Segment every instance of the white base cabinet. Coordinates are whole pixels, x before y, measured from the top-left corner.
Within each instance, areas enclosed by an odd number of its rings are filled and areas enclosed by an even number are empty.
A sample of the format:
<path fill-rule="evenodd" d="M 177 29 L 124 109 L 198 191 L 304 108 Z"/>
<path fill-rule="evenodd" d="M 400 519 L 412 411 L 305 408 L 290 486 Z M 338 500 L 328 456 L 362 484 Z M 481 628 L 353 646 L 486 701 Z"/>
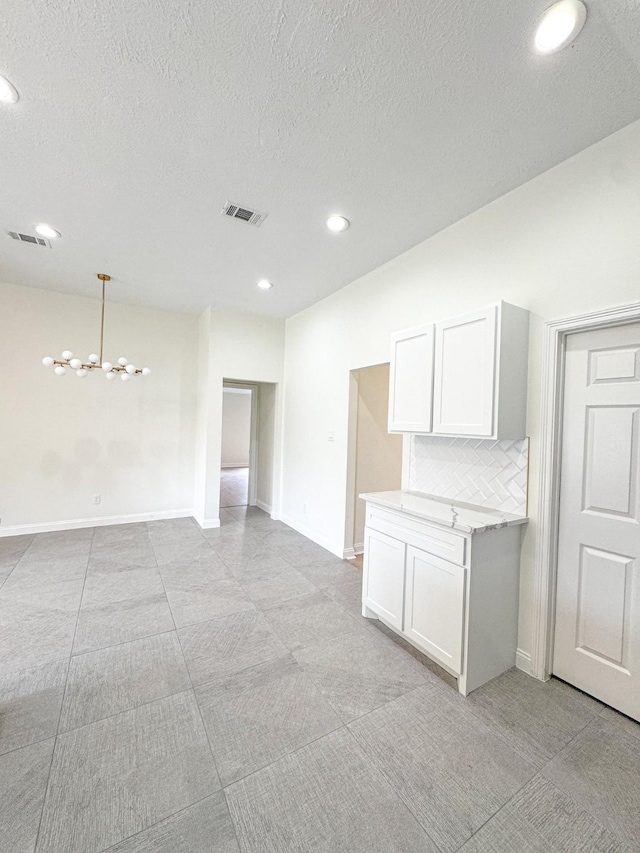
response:
<path fill-rule="evenodd" d="M 475 533 L 462 533 L 409 514 L 385 508 L 367 501 L 363 579 L 363 616 L 379 619 L 457 678 L 459 691 L 465 695 L 513 666 L 516 654 L 521 526 L 507 526 Z"/>

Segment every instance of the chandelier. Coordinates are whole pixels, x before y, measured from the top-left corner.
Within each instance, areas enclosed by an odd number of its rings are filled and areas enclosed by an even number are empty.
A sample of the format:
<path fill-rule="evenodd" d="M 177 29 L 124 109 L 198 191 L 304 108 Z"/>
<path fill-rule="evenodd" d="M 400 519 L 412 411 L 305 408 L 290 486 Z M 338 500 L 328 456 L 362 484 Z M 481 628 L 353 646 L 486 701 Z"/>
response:
<path fill-rule="evenodd" d="M 84 377 L 93 369 L 102 369 L 108 380 L 114 380 L 118 374 L 123 382 L 129 381 L 133 375 L 148 375 L 152 372 L 148 367 L 138 368 L 124 357 L 120 357 L 115 364 L 103 360 L 104 323 L 105 301 L 105 288 L 106 282 L 112 280 L 108 274 L 97 274 L 97 278 L 102 282 L 102 298 L 99 354 L 91 353 L 85 362 L 78 358 L 74 358 L 72 351 L 64 350 L 61 355 L 61 359 L 55 359 L 48 355 L 41 360 L 46 367 L 54 367 L 54 373 L 59 376 L 65 375 L 68 368 L 75 371 L 77 376 Z"/>

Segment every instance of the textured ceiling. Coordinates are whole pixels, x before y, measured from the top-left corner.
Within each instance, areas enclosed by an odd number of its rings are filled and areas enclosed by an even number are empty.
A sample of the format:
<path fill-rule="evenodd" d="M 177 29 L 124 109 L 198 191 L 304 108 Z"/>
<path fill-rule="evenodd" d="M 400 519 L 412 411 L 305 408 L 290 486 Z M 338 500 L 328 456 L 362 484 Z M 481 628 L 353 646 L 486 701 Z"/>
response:
<path fill-rule="evenodd" d="M 589 18 L 573 47 L 544 59 L 529 51 L 533 25 L 548 0 L 241 0 L 57 0 L 39 3 L 4 0 L 0 25 L 0 69 L 21 91 L 18 105 L 0 108 L 0 227 L 31 231 L 39 220 L 50 223 L 64 234 L 51 251 L 17 243 L 0 233 L 0 280 L 94 296 L 93 274 L 101 270 L 112 274 L 111 298 L 193 311 L 213 302 L 280 317 L 295 313 L 495 198 L 640 117 L 640 7 L 635 0 L 588 0 Z M 246 203 L 270 214 L 260 229 L 219 216 L 225 199 Z M 352 220 L 352 229 L 338 237 L 327 232 L 323 221 L 329 212 L 342 212 Z M 266 276 L 275 283 L 272 292 L 257 291 L 255 281 Z"/>

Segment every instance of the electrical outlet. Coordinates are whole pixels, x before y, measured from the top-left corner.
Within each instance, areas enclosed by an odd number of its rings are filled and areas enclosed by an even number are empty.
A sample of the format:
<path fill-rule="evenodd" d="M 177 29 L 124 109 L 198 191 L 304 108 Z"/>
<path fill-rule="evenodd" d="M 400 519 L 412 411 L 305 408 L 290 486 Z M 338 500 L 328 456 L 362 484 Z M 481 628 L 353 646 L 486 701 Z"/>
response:
<path fill-rule="evenodd" d="M 94 505 L 98 505 L 101 504 L 101 495 L 99 494 L 95 494 L 93 497 L 93 503 Z"/>

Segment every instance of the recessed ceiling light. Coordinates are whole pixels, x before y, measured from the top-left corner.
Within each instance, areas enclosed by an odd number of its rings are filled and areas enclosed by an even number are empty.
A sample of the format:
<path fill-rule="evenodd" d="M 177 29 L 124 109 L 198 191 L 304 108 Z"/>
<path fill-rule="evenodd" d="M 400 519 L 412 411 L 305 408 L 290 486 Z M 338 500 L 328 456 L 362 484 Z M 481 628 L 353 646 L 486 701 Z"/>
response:
<path fill-rule="evenodd" d="M 328 217 L 326 224 L 329 230 L 335 233 L 339 233 L 349 229 L 350 223 L 348 219 L 341 215 L 334 214 Z"/>
<path fill-rule="evenodd" d="M 262 279 L 257 282 L 258 289 L 259 288 L 266 291 L 266 290 L 270 290 L 273 286 L 273 284 L 268 280 L 266 279 Z"/>
<path fill-rule="evenodd" d="M 35 230 L 39 235 L 49 239 L 55 239 L 61 236 L 60 232 L 54 229 L 50 226 L 46 224 L 42 223 L 35 226 Z"/>
<path fill-rule="evenodd" d="M 538 20 L 534 40 L 534 50 L 541 54 L 551 54 L 570 44 L 577 36 L 583 27 L 586 20 L 587 12 L 586 6 L 579 0 L 561 0 L 546 10 Z"/>
<path fill-rule="evenodd" d="M 0 103 L 13 104 L 19 100 L 19 94 L 11 82 L 0 74 Z"/>

